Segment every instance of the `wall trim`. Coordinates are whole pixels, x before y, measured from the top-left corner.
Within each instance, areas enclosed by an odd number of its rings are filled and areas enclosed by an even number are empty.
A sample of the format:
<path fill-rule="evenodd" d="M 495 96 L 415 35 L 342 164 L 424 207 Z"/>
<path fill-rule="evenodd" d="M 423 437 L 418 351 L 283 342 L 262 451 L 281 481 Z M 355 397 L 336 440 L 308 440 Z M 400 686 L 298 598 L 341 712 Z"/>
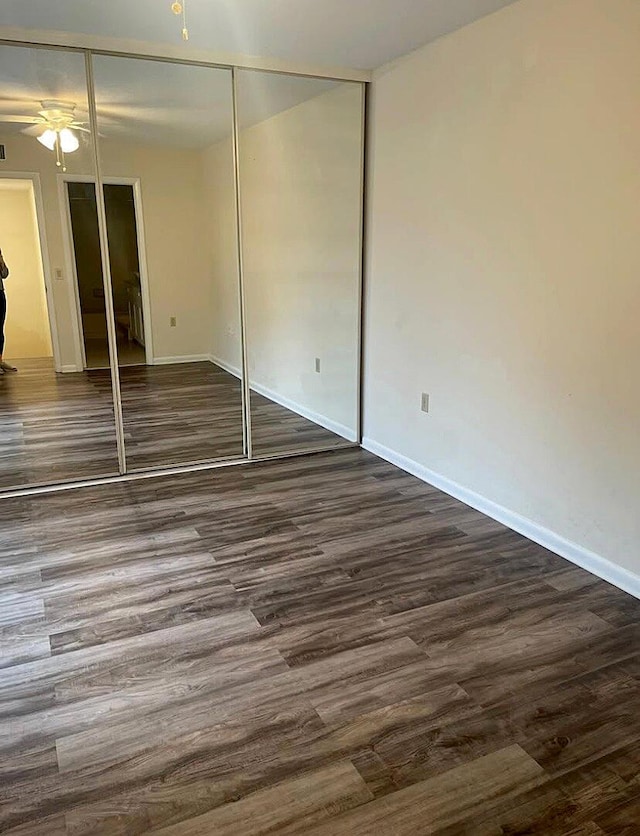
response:
<path fill-rule="evenodd" d="M 60 371 L 63 373 L 73 373 L 82 372 L 83 370 L 82 368 L 78 368 L 75 364 L 66 364 L 61 367 Z"/>
<path fill-rule="evenodd" d="M 208 361 L 210 358 L 208 354 L 196 354 L 192 355 L 166 356 L 154 357 L 153 362 L 154 365 L 176 364 Z"/>
<path fill-rule="evenodd" d="M 358 441 L 357 434 L 345 425 L 328 418 L 281 395 L 275 391 L 253 381 L 250 385 L 250 389 L 274 402 L 295 413 L 354 443 Z M 209 360 L 237 378 L 241 377 L 240 369 L 211 355 Z"/>
<path fill-rule="evenodd" d="M 364 437 L 361 445 L 366 450 L 383 459 L 464 503 L 571 562 L 633 596 L 640 599 L 640 576 L 521 515 L 433 471 L 393 450 L 378 443 L 371 438 Z"/>

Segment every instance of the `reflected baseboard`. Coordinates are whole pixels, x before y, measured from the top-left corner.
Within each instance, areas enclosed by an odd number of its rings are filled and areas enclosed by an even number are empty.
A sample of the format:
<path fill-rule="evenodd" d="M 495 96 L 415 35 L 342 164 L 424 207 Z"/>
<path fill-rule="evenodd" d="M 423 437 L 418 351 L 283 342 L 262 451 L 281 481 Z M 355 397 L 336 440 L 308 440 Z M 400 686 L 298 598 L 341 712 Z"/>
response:
<path fill-rule="evenodd" d="M 259 383 L 252 382 L 250 387 L 253 392 L 264 397 L 349 441 L 354 443 L 358 441 L 357 434 L 347 426 L 333 420 L 302 405 Z M 154 357 L 153 365 L 168 365 L 201 362 L 210 362 L 237 378 L 241 378 L 241 369 L 211 354 L 199 354 L 197 355 L 187 355 Z M 65 365 L 61 369 L 62 373 L 84 371 L 74 365 Z"/>
<path fill-rule="evenodd" d="M 153 365 L 163 365 L 176 364 L 200 362 L 207 361 L 211 361 L 210 355 L 206 354 L 196 354 L 194 355 L 164 356 L 160 357 L 154 357 L 153 361 Z"/>
<path fill-rule="evenodd" d="M 196 355 L 186 355 L 155 357 L 153 360 L 153 365 L 168 365 L 199 362 L 217 362 L 211 358 L 209 354 L 200 354 Z M 63 373 L 68 373 L 81 372 L 85 370 L 83 367 L 73 364 L 65 364 L 59 369 Z M 108 365 L 92 367 L 88 370 L 95 370 L 99 368 L 109 369 Z M 120 364 L 123 365 L 145 365 L 144 361 L 138 364 Z"/>
<path fill-rule="evenodd" d="M 357 442 L 358 438 L 356 433 L 348 427 L 308 408 L 290 399 L 267 387 L 255 382 L 251 382 L 250 387 L 253 392 L 264 397 L 351 442 Z M 241 377 L 240 369 L 210 354 L 208 360 L 238 378 Z"/>
<path fill-rule="evenodd" d="M 357 442 L 357 435 L 345 425 L 328 418 L 283 396 L 271 389 L 260 384 L 253 382 L 250 387 L 253 392 L 266 398 L 320 426 L 351 442 Z"/>
<path fill-rule="evenodd" d="M 238 367 L 232 365 L 223 360 L 212 355 L 208 355 L 208 360 L 230 374 L 239 379 L 241 379 L 241 369 Z"/>

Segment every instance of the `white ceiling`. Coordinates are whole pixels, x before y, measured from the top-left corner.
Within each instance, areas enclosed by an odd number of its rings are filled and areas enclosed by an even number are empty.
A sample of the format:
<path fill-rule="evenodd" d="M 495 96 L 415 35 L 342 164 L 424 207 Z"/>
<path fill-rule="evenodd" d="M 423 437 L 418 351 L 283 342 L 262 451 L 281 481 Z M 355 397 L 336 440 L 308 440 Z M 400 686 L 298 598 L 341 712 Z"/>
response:
<path fill-rule="evenodd" d="M 438 37 L 508 5 L 512 0 L 186 0 L 191 45 L 196 49 L 258 56 L 319 65 L 371 69 L 382 65 Z M 0 26 L 26 27 L 140 40 L 157 43 L 180 43 L 180 20 L 170 12 L 170 0 L 0 0 Z"/>
<path fill-rule="evenodd" d="M 439 36 L 509 4 L 513 0 L 186 0 L 190 38 L 185 50 L 232 53 L 309 65 L 366 69 L 377 67 Z M 95 56 L 94 65 L 100 134 L 107 138 L 185 148 L 204 148 L 229 134 L 231 122 L 230 71 L 153 61 Z M 146 41 L 151 44 L 181 44 L 181 21 L 170 11 L 170 0 L 0 0 L 0 25 Z M 20 130 L 22 126 L 1 123 L 1 114 L 35 116 L 45 98 L 77 103 L 76 119 L 88 122 L 83 57 L 78 54 L 0 45 L 0 137 Z M 316 79 L 246 72 L 241 72 L 239 112 L 241 126 L 259 121 L 328 90 L 334 83 Z"/>

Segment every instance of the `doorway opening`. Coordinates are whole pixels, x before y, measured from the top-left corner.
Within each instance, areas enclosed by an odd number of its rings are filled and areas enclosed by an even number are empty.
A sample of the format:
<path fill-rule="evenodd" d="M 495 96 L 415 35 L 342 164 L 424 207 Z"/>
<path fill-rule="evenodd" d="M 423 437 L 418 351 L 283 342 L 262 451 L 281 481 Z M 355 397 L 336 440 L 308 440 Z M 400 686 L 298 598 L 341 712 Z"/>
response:
<path fill-rule="evenodd" d="M 151 363 L 148 340 L 148 323 L 143 300 L 145 291 L 135 186 L 124 182 L 111 182 L 103 184 L 117 343 L 118 365 L 123 366 Z M 66 186 L 75 273 L 77 302 L 84 369 L 109 368 L 109 356 L 106 307 L 105 303 L 95 182 L 66 181 Z"/>
<path fill-rule="evenodd" d="M 34 180 L 35 175 L 0 177 L 0 226 L 1 234 L 0 247 L 10 272 L 8 278 L 3 283 L 7 301 L 7 316 L 4 330 L 5 336 L 4 358 L 10 363 L 22 369 L 40 366 L 53 370 L 58 368 L 57 338 L 54 314 L 49 304 L 42 245 L 43 233 L 36 195 L 36 187 L 40 184 Z"/>

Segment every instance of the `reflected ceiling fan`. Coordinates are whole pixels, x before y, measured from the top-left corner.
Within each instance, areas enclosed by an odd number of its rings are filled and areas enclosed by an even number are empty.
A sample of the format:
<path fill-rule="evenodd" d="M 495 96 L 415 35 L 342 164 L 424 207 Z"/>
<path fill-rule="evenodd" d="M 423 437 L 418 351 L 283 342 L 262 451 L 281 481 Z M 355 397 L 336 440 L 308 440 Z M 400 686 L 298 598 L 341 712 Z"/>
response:
<path fill-rule="evenodd" d="M 86 123 L 77 121 L 75 117 L 76 103 L 54 100 L 45 100 L 40 103 L 41 107 L 36 116 L 0 114 L 0 122 L 28 125 L 21 132 L 36 138 L 43 146 L 56 153 L 56 166 L 66 172 L 65 154 L 70 154 L 78 150 L 80 144 L 75 132 L 82 132 L 91 133 Z"/>

